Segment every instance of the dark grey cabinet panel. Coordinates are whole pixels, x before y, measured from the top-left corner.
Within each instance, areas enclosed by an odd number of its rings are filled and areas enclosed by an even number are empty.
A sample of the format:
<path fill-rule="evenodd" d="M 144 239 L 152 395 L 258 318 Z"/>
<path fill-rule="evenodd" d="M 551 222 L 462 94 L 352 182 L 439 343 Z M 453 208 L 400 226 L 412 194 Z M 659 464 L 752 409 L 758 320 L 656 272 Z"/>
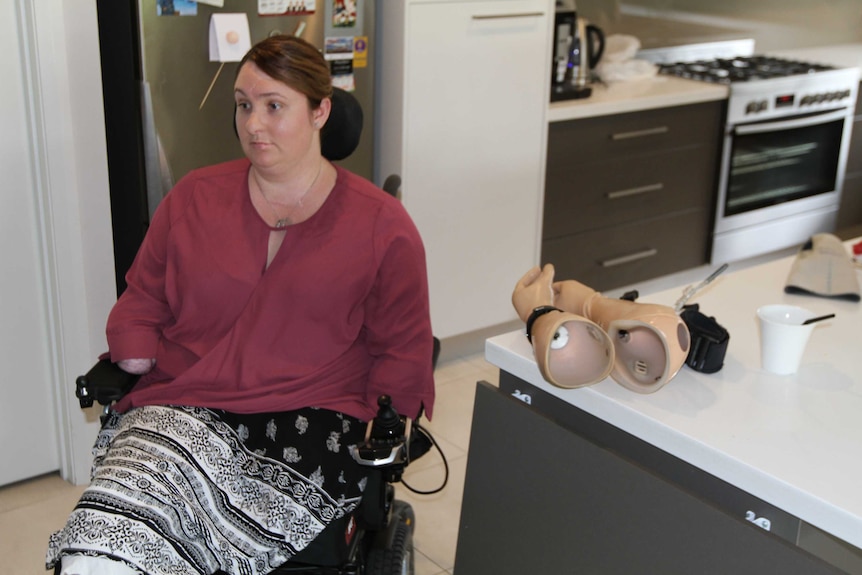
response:
<path fill-rule="evenodd" d="M 644 219 L 632 223 L 609 227 L 543 241 L 542 262 L 554 264 L 557 279 L 575 279 L 595 289 L 601 291 L 704 264 L 707 257 L 711 215 L 705 208 L 680 212 L 675 212 L 669 216 Z"/>
<path fill-rule="evenodd" d="M 458 575 L 548 573 L 648 573 L 749 574 L 776 573 L 813 575 L 839 572 L 833 567 L 789 543 L 745 521 L 733 517 L 620 456 L 563 427 L 489 385 L 480 383 L 477 390 L 454 570 Z"/>
<path fill-rule="evenodd" d="M 862 226 L 862 96 L 857 101 L 855 116 L 848 156 L 847 167 L 836 227 L 839 231 Z M 862 90 L 862 83 L 859 88 Z"/>
<path fill-rule="evenodd" d="M 708 258 L 717 185 L 724 107 L 724 101 L 704 103 L 553 123 L 549 127 L 543 228 L 542 263 L 554 263 L 559 278 L 578 280 L 600 290 L 606 290 L 706 263 Z"/>
<path fill-rule="evenodd" d="M 848 153 L 847 170 L 848 174 L 862 173 L 862 116 L 857 116 L 854 122 L 850 144 Z"/>
<path fill-rule="evenodd" d="M 759 519 L 769 521 L 769 533 L 796 545 L 801 523 L 799 519 L 781 509 L 730 484 L 578 408 L 507 372 L 500 370 L 499 390 L 506 394 L 529 398 L 531 408 L 556 422 L 570 431 L 588 439 L 600 447 L 647 469 L 655 475 L 698 497 L 740 520 L 747 519 L 749 512 Z"/>
<path fill-rule="evenodd" d="M 836 227 L 838 231 L 854 227 L 862 225 L 862 171 L 856 173 L 847 175 L 844 182 Z M 859 125 L 860 131 L 862 131 L 862 125 Z"/>

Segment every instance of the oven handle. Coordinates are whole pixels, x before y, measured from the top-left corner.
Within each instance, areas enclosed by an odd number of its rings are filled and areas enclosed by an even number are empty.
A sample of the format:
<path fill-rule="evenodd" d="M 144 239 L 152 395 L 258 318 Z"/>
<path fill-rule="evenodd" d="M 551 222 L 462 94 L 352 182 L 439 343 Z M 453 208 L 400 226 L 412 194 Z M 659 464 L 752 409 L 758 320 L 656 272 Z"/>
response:
<path fill-rule="evenodd" d="M 755 134 L 767 132 L 799 128 L 817 125 L 840 119 L 845 119 L 849 116 L 847 109 L 834 111 L 811 116 L 807 116 L 804 118 L 748 125 L 737 125 L 733 130 L 734 133 L 740 135 Z"/>

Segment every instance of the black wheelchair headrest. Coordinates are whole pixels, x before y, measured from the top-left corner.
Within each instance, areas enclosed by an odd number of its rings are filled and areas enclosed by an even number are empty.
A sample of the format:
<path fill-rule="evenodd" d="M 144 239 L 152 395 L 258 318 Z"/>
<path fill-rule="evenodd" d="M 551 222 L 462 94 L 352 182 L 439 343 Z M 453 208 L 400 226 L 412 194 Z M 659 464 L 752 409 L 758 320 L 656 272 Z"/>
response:
<path fill-rule="evenodd" d="M 332 103 L 330 115 L 321 132 L 321 153 L 327 159 L 333 161 L 341 160 L 353 153 L 359 142 L 363 126 L 363 111 L 356 97 L 351 93 L 339 88 L 333 88 Z"/>

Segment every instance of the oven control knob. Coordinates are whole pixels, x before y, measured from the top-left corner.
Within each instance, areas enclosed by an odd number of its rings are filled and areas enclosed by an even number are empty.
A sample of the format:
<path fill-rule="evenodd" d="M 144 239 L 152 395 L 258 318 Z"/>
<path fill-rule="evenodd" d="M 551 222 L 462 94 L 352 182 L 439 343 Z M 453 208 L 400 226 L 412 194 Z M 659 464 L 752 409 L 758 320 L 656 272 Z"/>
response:
<path fill-rule="evenodd" d="M 808 95 L 802 97 L 800 103 L 800 105 L 810 105 L 812 102 L 812 96 Z"/>
<path fill-rule="evenodd" d="M 745 110 L 747 114 L 762 112 L 766 110 L 768 106 L 768 102 L 766 100 L 756 101 L 753 100 L 748 103 Z"/>

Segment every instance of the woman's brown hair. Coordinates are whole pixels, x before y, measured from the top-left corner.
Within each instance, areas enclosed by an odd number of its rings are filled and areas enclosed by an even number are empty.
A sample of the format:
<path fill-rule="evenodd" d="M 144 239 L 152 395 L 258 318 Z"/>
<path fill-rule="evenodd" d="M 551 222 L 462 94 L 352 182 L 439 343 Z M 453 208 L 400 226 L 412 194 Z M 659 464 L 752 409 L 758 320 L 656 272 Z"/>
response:
<path fill-rule="evenodd" d="M 237 69 L 237 74 L 247 62 L 253 62 L 259 69 L 272 78 L 282 82 L 306 96 L 309 100 L 312 109 L 316 109 L 324 98 L 330 98 L 332 94 L 332 83 L 328 65 L 320 51 L 310 43 L 295 36 L 275 35 L 258 42 L 246 53 Z"/>

